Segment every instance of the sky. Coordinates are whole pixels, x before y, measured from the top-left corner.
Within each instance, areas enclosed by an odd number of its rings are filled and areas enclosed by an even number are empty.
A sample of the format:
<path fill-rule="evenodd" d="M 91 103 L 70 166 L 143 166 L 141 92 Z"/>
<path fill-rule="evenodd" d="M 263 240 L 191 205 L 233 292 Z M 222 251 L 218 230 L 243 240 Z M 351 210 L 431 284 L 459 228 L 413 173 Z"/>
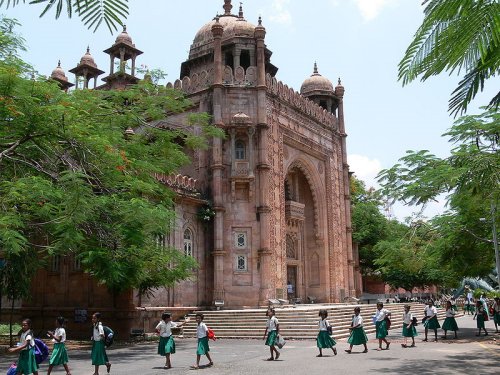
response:
<path fill-rule="evenodd" d="M 267 32 L 265 43 L 272 52 L 271 62 L 278 67 L 277 79 L 298 91 L 303 81 L 312 74 L 314 62 L 318 64 L 319 73 L 328 78 L 336 85 L 339 76 L 345 89 L 344 110 L 346 124 L 348 161 L 352 172 L 369 186 L 378 187 L 375 176 L 382 169 L 391 167 L 409 150 L 427 149 L 439 157 L 447 157 L 451 145 L 441 135 L 452 126 L 454 119 L 448 115 L 448 99 L 461 77 L 445 73 L 424 82 L 416 81 L 404 87 L 397 80 L 397 66 L 423 18 L 422 0 L 243 0 L 244 18 L 255 25 L 260 15 Z M 162 1 L 158 0 L 129 0 L 130 14 L 126 22 L 128 32 L 137 48 L 145 53 L 137 58 L 137 65 L 145 65 L 151 69 L 160 68 L 168 74 L 166 82 L 172 82 L 179 77 L 181 63 L 187 59 L 190 46 L 197 31 L 218 13 L 223 13 L 223 0 Z M 60 59 L 62 68 L 66 71 L 76 66 L 88 46 L 99 68 L 109 73 L 109 56 L 101 51 L 111 46 L 121 30 L 111 34 L 104 26 L 94 33 L 86 28 L 76 16 L 70 20 L 63 14 L 59 20 L 54 21 L 54 10 L 39 19 L 43 5 L 20 5 L 14 8 L 0 9 L 0 13 L 10 18 L 16 18 L 22 25 L 17 31 L 25 38 L 28 50 L 22 57 L 34 66 L 40 74 L 50 75 Z M 500 82 L 498 78 L 486 83 L 485 91 L 476 97 L 467 114 L 480 113 L 479 107 L 487 104 Z M 401 220 L 417 209 L 397 204 L 391 208 L 391 214 Z M 424 213 L 428 218 L 443 211 L 442 201 L 429 206 Z M 238 12 L 239 2 L 233 1 L 233 15 Z M 71 82 L 75 78 L 67 73 Z"/>

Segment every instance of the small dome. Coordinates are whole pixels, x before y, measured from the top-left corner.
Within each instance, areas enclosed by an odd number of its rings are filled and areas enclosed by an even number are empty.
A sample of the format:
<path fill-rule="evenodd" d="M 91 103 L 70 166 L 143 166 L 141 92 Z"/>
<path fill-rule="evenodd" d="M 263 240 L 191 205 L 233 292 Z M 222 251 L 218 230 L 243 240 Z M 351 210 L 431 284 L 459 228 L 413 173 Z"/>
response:
<path fill-rule="evenodd" d="M 65 73 L 63 69 L 61 68 L 61 64 L 59 60 L 58 65 L 52 72 L 50 77 L 53 79 L 55 79 L 61 81 L 68 81 L 68 79 L 65 75 Z"/>
<path fill-rule="evenodd" d="M 224 28 L 222 39 L 223 41 L 230 38 L 240 36 L 249 37 L 253 37 L 255 28 L 256 26 L 244 19 L 234 15 L 224 15 L 219 17 L 219 22 Z M 191 48 L 198 47 L 213 41 L 213 38 L 211 30 L 216 21 L 212 20 L 200 29 L 195 36 Z"/>
<path fill-rule="evenodd" d="M 301 87 L 300 92 L 303 96 L 304 95 L 315 93 L 319 93 L 319 92 L 327 94 L 333 94 L 334 90 L 332 82 L 328 79 L 322 76 L 318 72 L 317 65 L 315 62 L 314 67 L 314 71 L 312 75 L 304 81 Z"/>
<path fill-rule="evenodd" d="M 97 68 L 97 66 L 94 60 L 94 59 L 90 53 L 89 47 L 87 47 L 87 51 L 80 61 L 80 65 L 84 64 Z"/>
<path fill-rule="evenodd" d="M 123 30 L 117 37 L 115 41 L 115 44 L 122 43 L 129 44 L 127 45 L 134 46 L 132 39 L 126 30 L 126 25 L 123 25 Z"/>

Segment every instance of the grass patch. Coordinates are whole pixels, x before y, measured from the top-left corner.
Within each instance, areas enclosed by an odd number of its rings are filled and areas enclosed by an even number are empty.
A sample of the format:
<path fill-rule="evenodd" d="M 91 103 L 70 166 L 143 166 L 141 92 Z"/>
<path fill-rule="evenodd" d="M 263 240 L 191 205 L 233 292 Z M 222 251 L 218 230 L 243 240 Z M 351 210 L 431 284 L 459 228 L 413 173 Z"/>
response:
<path fill-rule="evenodd" d="M 10 330 L 8 324 L 0 324 L 0 335 L 8 335 Z M 12 331 L 14 335 L 18 335 L 16 334 L 21 330 L 21 326 L 18 324 L 14 324 L 12 328 Z"/>

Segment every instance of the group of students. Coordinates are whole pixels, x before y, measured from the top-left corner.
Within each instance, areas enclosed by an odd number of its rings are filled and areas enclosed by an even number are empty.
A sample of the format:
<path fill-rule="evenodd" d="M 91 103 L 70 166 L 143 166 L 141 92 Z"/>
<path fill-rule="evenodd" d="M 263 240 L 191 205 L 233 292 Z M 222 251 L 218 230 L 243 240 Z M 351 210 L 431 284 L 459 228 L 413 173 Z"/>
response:
<path fill-rule="evenodd" d="M 24 319 L 22 323 L 20 341 L 17 347 L 8 349 L 12 352 L 19 352 L 19 360 L 17 364 L 17 374 L 38 374 L 38 367 L 35 360 L 34 349 L 34 337 L 31 327 L 31 319 Z M 424 316 L 422 320 L 425 330 L 425 337 L 422 341 L 428 341 L 428 330 L 434 331 L 434 341 L 437 341 L 437 329 L 442 328 L 446 340 L 448 331 L 453 331 L 455 339 L 459 329 L 455 317 L 456 312 L 451 303 L 447 301 L 445 319 L 441 327 L 437 317 L 437 309 L 430 300 L 424 310 Z M 165 357 L 165 369 L 172 368 L 171 355 L 175 353 L 175 343 L 172 333 L 172 328 L 179 327 L 190 321 L 188 317 L 183 323 L 176 323 L 172 321 L 171 314 L 164 312 L 155 330 L 160 337 L 157 350 L 158 354 Z M 91 357 L 94 368 L 94 375 L 99 375 L 99 367 L 105 364 L 108 374 L 112 368 L 107 356 L 104 342 L 105 336 L 100 314 L 95 312 L 92 316 L 92 328 L 93 328 Z M 65 347 L 66 335 L 63 316 L 56 319 L 57 329 L 46 334 L 55 342 L 46 375 L 50 375 L 54 366 L 63 365 L 66 371 L 66 375 L 71 375 L 68 365 L 68 355 Z M 388 350 L 391 343 L 387 339 L 388 331 L 390 324 L 391 312 L 383 307 L 383 303 L 377 303 L 377 309 L 372 318 L 376 328 L 376 337 L 379 343 L 377 350 Z M 263 338 L 270 351 L 269 361 L 277 360 L 280 356 L 277 346 L 279 339 L 279 323 L 273 308 L 269 308 L 266 312 L 267 320 Z M 323 357 L 323 349 L 331 349 L 337 356 L 336 342 L 332 336 L 332 327 L 327 319 L 328 311 L 323 309 L 319 311 L 318 333 L 316 341 L 319 352 L 318 357 Z M 205 355 L 209 361 L 207 366 L 213 366 L 208 340 L 210 331 L 204 321 L 203 313 L 196 313 L 197 331 L 197 339 L 196 364 L 190 367 L 194 369 L 199 369 L 201 356 Z M 368 340 L 363 324 L 360 307 L 355 307 L 350 328 L 350 335 L 347 341 L 350 346 L 345 352 L 351 354 L 353 346 L 364 345 L 363 354 L 368 352 L 367 344 Z M 400 345 L 404 348 L 415 347 L 416 326 L 419 322 L 410 310 L 410 305 L 404 306 L 402 334 L 405 341 Z M 477 336 L 481 335 L 481 329 L 488 336 L 484 322 L 490 317 L 480 300 L 476 305 L 476 316 L 478 332 Z M 500 298 L 496 297 L 491 312 L 497 333 L 500 322 Z M 410 337 L 411 344 L 407 345 Z"/>

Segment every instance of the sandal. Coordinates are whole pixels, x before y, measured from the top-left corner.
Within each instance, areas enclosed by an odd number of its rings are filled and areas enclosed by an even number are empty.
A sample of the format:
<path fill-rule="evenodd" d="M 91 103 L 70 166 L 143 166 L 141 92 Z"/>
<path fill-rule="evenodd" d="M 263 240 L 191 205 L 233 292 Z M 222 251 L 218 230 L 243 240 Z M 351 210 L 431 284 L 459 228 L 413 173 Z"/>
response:
<path fill-rule="evenodd" d="M 406 344 L 402 344 L 401 345 L 403 348 L 407 348 L 407 345 Z"/>
<path fill-rule="evenodd" d="M 108 363 L 107 365 L 106 363 L 107 373 L 110 373 L 111 365 L 112 367 L 111 363 Z"/>
<path fill-rule="evenodd" d="M 337 349 L 335 348 L 333 348 L 334 355 L 337 355 Z"/>
<path fill-rule="evenodd" d="M 273 361 L 274 359 L 275 358 L 271 357 L 266 360 L 268 361 Z"/>
<path fill-rule="evenodd" d="M 367 353 L 368 351 L 366 348 L 365 351 L 364 349 L 362 353 Z"/>
<path fill-rule="evenodd" d="M 213 362 L 209 362 L 208 366 L 210 367 L 214 365 Z"/>
<path fill-rule="evenodd" d="M 346 353 L 351 354 L 351 350 L 345 350 Z"/>
<path fill-rule="evenodd" d="M 391 343 L 389 341 L 386 345 L 386 350 L 389 350 L 389 347 Z"/>
<path fill-rule="evenodd" d="M 191 366 L 190 365 L 190 369 L 197 370 L 199 369 L 199 366 L 195 365 Z"/>
<path fill-rule="evenodd" d="M 279 356 L 280 356 L 280 352 L 277 352 L 276 355 L 275 359 L 278 360 Z"/>

